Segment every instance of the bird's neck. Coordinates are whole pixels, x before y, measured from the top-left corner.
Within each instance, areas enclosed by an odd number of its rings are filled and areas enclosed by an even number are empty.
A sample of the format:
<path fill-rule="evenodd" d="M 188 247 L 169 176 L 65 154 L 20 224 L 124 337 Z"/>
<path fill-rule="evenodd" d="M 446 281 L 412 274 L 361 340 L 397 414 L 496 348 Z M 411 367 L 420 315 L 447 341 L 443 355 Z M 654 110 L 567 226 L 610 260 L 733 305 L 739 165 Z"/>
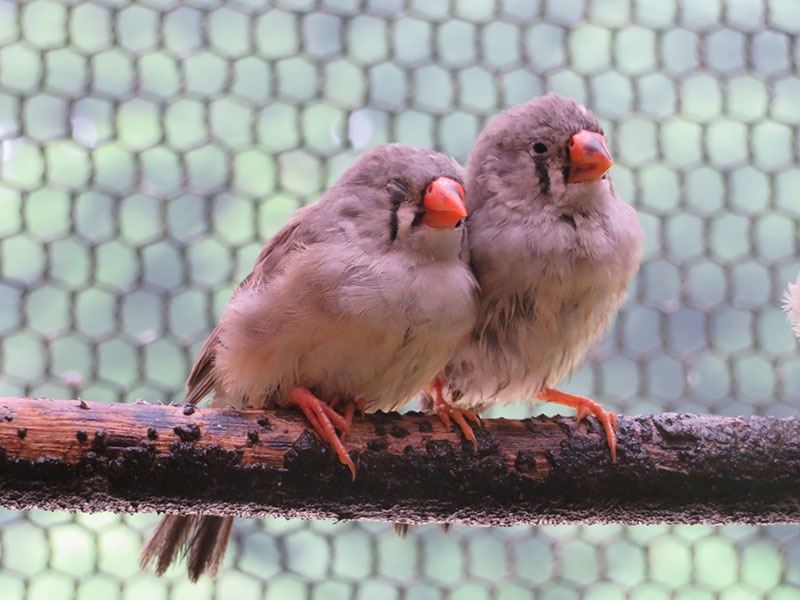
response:
<path fill-rule="evenodd" d="M 453 261 L 458 260 L 461 251 L 463 235 L 463 226 L 456 229 L 434 229 L 422 225 L 417 232 L 406 240 L 413 252 L 423 264 L 444 261 Z"/>

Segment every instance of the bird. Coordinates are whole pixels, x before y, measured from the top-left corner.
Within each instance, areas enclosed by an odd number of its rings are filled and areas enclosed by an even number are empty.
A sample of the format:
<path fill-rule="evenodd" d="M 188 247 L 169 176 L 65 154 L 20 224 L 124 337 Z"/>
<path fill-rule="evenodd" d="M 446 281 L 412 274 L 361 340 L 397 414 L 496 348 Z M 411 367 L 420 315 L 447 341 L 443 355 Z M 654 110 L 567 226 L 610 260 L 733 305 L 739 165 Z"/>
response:
<path fill-rule="evenodd" d="M 581 364 L 592 344 L 599 338 L 625 300 L 627 287 L 640 264 L 644 235 L 635 210 L 620 198 L 607 171 L 613 164 L 600 123 L 591 111 L 576 101 L 552 93 L 506 110 L 494 118 L 479 135 L 466 166 L 469 257 L 480 291 L 477 321 L 469 336 L 459 345 L 440 376 L 434 380 L 428 398 L 446 425 L 453 416 L 467 437 L 476 443 L 474 430 L 467 421 L 490 406 L 531 398 L 565 405 L 577 409 L 577 424 L 589 414 L 596 416 L 604 427 L 612 460 L 616 460 L 616 416 L 591 399 L 575 396 L 554 389 L 559 382 Z"/>
<path fill-rule="evenodd" d="M 219 322 L 198 355 L 187 380 L 185 403 L 195 404 L 212 393 L 211 407 L 279 406 L 300 408 L 319 437 L 330 445 L 355 478 L 355 466 L 343 443 L 356 405 L 367 412 L 396 410 L 408 402 L 441 370 L 460 341 L 471 332 L 477 309 L 477 283 L 467 262 L 464 221 L 466 216 L 463 170 L 453 159 L 426 149 L 390 143 L 360 155 L 319 201 L 303 208 L 262 248 L 252 271 L 236 289 Z M 188 555 L 189 578 L 195 582 L 204 571 L 215 576 L 231 531 L 232 517 L 189 515 L 166 515 L 142 550 L 139 565 L 145 570 L 152 562 L 161 576 L 180 551 Z M 333 400 L 344 401 L 344 413 L 332 407 Z"/>
<path fill-rule="evenodd" d="M 784 295 L 783 303 L 783 307 L 792 326 L 794 334 L 800 339 L 800 275 L 794 284 L 789 284 Z"/>

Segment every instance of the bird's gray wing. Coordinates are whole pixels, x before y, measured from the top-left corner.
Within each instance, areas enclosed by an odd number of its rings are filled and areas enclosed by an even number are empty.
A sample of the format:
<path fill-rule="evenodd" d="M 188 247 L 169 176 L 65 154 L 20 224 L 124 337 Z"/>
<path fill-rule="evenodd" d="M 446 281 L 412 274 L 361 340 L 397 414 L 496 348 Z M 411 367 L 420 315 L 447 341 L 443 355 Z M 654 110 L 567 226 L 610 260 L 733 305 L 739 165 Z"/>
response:
<path fill-rule="evenodd" d="M 255 261 L 253 270 L 237 287 L 233 294 L 233 298 L 242 291 L 269 279 L 280 271 L 282 264 L 291 253 L 299 248 L 305 248 L 319 240 L 313 225 L 312 213 L 316 212 L 316 205 L 310 205 L 300 210 L 291 221 L 270 239 L 261 251 Z M 219 322 L 208 338 L 194 362 L 186 383 L 187 391 L 183 404 L 196 404 L 218 386 L 213 368 L 222 324 Z"/>

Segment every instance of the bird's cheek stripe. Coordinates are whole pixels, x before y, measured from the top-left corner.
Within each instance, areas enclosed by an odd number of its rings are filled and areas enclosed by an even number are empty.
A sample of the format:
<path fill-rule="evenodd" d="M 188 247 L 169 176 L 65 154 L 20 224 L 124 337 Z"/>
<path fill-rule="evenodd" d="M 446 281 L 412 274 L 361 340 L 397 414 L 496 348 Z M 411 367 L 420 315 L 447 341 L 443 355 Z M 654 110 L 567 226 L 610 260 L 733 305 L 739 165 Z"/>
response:
<path fill-rule="evenodd" d="M 397 237 L 398 233 L 399 226 L 398 221 L 398 210 L 400 205 L 400 201 L 393 201 L 390 216 L 390 240 L 395 241 Z"/>
<path fill-rule="evenodd" d="M 536 172 L 539 182 L 540 191 L 542 195 L 547 195 L 550 190 L 550 178 L 546 163 L 542 160 L 536 160 L 535 163 Z"/>

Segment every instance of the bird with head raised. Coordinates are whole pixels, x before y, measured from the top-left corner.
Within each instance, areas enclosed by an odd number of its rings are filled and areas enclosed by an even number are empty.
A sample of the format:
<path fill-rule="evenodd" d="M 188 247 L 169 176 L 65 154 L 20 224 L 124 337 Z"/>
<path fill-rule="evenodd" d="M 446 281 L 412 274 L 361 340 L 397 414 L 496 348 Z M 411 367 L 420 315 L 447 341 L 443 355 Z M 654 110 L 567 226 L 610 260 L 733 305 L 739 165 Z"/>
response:
<path fill-rule="evenodd" d="M 199 354 L 189 375 L 185 402 L 193 404 L 213 393 L 212 407 L 293 406 L 300 408 L 320 438 L 328 443 L 355 478 L 355 465 L 344 445 L 356 403 L 367 411 L 392 410 L 402 406 L 436 375 L 474 324 L 477 284 L 465 260 L 464 226 L 465 208 L 462 169 L 449 158 L 428 150 L 394 144 L 376 148 L 358 158 L 318 202 L 302 209 L 262 249 L 252 271 L 236 289 L 219 322 Z M 143 568 L 152 562 L 161 575 L 179 552 L 187 552 L 190 578 L 195 581 L 204 570 L 215 574 L 231 532 L 232 517 L 171 515 L 164 518 L 142 552 L 140 562 Z M 330 405 L 334 399 L 345 403 L 344 415 Z"/>
<path fill-rule="evenodd" d="M 580 103 L 551 93 L 505 111 L 492 120 L 479 136 L 466 167 L 469 249 L 472 268 L 481 289 L 477 322 L 469 337 L 457 349 L 433 389 L 434 407 L 443 419 L 456 418 L 467 436 L 474 440 L 473 430 L 463 418 L 494 404 L 530 398 L 559 403 L 577 409 L 579 420 L 590 413 L 602 420 L 613 458 L 616 445 L 615 416 L 590 399 L 574 396 L 552 389 L 582 362 L 589 348 L 601 335 L 625 299 L 627 287 L 638 267 L 642 251 L 643 234 L 635 210 L 618 196 L 607 170 L 614 164 L 597 118 Z M 443 397 L 442 384 L 449 399 Z"/>

